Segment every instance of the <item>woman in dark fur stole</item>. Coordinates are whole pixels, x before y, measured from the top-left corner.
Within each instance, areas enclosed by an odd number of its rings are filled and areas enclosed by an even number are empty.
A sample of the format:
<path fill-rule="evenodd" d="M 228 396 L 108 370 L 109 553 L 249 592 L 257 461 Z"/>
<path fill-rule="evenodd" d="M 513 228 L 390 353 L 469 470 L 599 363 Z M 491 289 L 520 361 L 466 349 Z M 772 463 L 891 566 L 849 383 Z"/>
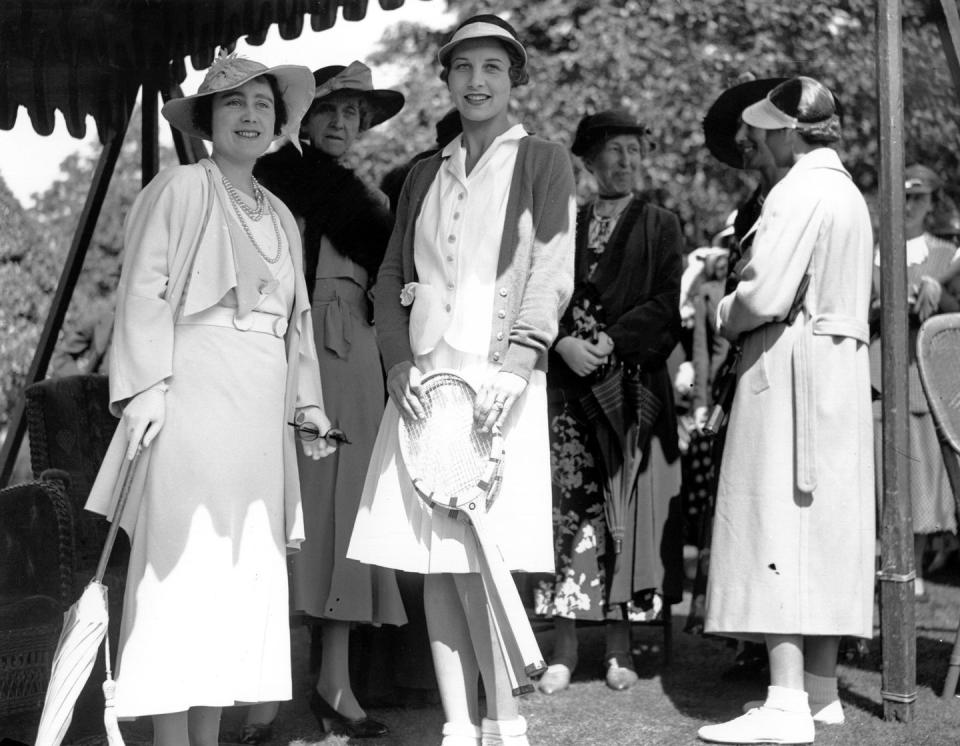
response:
<path fill-rule="evenodd" d="M 317 94 L 300 130 L 303 157 L 291 143 L 259 160 L 254 173 L 291 208 L 303 230 L 306 280 L 310 294 L 320 368 L 326 377 L 330 421 L 348 435 L 351 441 L 325 469 L 301 459 L 300 472 L 307 540 L 301 552 L 292 558 L 292 607 L 318 622 L 322 631 L 322 663 L 310 704 L 319 724 L 327 731 L 346 733 L 350 738 L 383 736 L 387 726 L 368 717 L 352 691 L 348 666 L 349 632 L 352 623 L 401 625 L 407 621 L 393 570 L 366 565 L 345 557 L 374 440 L 383 411 L 384 387 L 367 292 L 374 280 L 394 223 L 385 197 L 367 187 L 355 173 L 341 162 L 360 133 L 390 118 L 402 108 L 405 98 L 397 91 L 373 89 L 370 68 L 355 60 L 348 66 L 327 66 L 314 72 Z M 259 734 L 251 722 L 244 734 L 256 743 Z"/>

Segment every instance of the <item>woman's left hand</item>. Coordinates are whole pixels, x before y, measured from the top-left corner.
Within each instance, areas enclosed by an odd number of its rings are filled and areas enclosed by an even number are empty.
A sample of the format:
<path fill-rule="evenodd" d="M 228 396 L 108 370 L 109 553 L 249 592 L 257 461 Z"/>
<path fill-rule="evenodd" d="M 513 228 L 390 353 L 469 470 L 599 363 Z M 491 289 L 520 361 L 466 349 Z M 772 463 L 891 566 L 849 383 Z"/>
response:
<path fill-rule="evenodd" d="M 319 433 L 327 434 L 332 427 L 329 420 L 322 409 L 316 406 L 311 406 L 298 409 L 295 420 L 299 424 L 313 424 Z M 337 446 L 336 441 L 321 436 L 312 441 L 300 440 L 302 450 L 305 455 L 315 461 L 335 453 Z"/>
<path fill-rule="evenodd" d="M 477 396 L 474 412 L 475 421 L 483 432 L 488 432 L 496 425 L 502 427 L 510 410 L 516 401 L 526 388 L 527 381 L 519 375 L 502 371 L 498 371 L 487 383 L 482 386 Z"/>
<path fill-rule="evenodd" d="M 597 335 L 596 343 L 595 344 L 598 353 L 608 357 L 613 353 L 615 345 L 613 340 L 605 331 L 600 331 Z"/>

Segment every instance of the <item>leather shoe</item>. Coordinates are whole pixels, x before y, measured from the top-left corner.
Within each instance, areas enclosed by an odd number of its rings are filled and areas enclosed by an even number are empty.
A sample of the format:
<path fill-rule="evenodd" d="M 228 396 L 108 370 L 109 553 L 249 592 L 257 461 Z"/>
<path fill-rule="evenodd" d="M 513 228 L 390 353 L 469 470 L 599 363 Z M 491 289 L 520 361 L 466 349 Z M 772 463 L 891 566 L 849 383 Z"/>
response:
<path fill-rule="evenodd" d="M 250 723 L 243 726 L 239 739 L 239 743 L 244 744 L 252 744 L 254 745 L 268 743 L 272 738 L 272 725 L 269 723 Z"/>
<path fill-rule="evenodd" d="M 631 688 L 638 680 L 638 676 L 628 653 L 619 655 L 612 655 L 608 657 L 605 678 L 606 685 L 610 688 L 617 691 L 621 691 Z"/>
<path fill-rule="evenodd" d="M 542 693 L 550 695 L 566 689 L 569 687 L 571 676 L 571 670 L 564 664 L 552 664 L 547 669 L 540 679 L 538 687 Z"/>
<path fill-rule="evenodd" d="M 389 728 L 384 724 L 368 717 L 356 719 L 348 719 L 333 708 L 314 688 L 309 703 L 310 708 L 319 725 L 325 732 L 345 735 L 351 738 L 374 738 L 383 736 L 389 733 Z"/>

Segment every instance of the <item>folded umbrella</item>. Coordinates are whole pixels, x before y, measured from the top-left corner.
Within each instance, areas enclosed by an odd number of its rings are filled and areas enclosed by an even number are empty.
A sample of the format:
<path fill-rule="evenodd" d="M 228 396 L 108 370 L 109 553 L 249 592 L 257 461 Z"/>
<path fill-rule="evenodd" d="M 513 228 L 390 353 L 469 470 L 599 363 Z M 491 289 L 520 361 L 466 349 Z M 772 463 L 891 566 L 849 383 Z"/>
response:
<path fill-rule="evenodd" d="M 54 658 L 36 739 L 36 746 L 60 746 L 70 725 L 77 699 L 91 672 L 96 655 L 106 636 L 109 618 L 108 611 L 107 588 L 102 581 L 119 526 L 119 519 L 125 505 L 140 452 L 139 446 L 133 460 L 124 460 L 118 480 L 120 491 L 116 509 L 94 577 L 84 590 L 78 601 L 65 612 L 63 625 Z M 122 746 L 118 729 L 110 738 L 110 746 Z M 112 685 L 109 656 L 107 651 L 107 681 L 104 686 Z M 107 708 L 112 711 L 112 697 Z"/>
<path fill-rule="evenodd" d="M 604 508 L 608 529 L 614 542 L 614 553 L 621 554 L 625 535 L 626 515 L 634 498 L 636 482 L 652 427 L 663 404 L 640 379 L 639 373 L 629 371 L 623 364 L 610 366 L 605 376 L 591 387 L 590 392 L 580 399 L 586 415 L 595 425 L 595 435 L 602 457 L 607 479 Z"/>

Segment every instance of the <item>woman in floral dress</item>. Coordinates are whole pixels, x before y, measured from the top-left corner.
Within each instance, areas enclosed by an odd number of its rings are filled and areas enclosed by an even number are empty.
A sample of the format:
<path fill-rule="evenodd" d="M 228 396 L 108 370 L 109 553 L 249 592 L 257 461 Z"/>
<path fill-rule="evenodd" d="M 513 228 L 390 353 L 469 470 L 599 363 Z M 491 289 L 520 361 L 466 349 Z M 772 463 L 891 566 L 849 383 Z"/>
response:
<path fill-rule="evenodd" d="M 548 375 L 553 480 L 556 574 L 552 583 L 541 584 L 536 601 L 537 612 L 554 616 L 556 640 L 551 664 L 539 685 L 546 694 L 566 688 L 577 663 L 576 620 L 605 621 L 606 637 L 606 684 L 616 690 L 628 689 L 637 679 L 630 651 L 630 611 L 649 611 L 658 590 L 667 604 L 680 598 L 681 543 L 669 527 L 680 525 L 675 507 L 680 487 L 680 468 L 672 390 L 664 361 L 678 342 L 681 263 L 681 230 L 675 214 L 646 202 L 634 191 L 645 146 L 646 128 L 625 112 L 605 111 L 582 119 L 572 149 L 598 181 L 599 195 L 578 213 L 574 300 L 561 321 L 558 339 L 552 350 Z M 603 413 L 591 412 L 591 387 L 613 375 L 643 383 L 659 404 L 657 415 L 623 458 L 623 473 L 629 474 L 628 462 L 636 465 L 625 487 L 607 473 L 614 445 L 604 433 Z M 630 493 L 620 547 L 607 526 L 605 503 L 623 489 Z M 622 412 L 629 419 L 629 405 Z"/>

